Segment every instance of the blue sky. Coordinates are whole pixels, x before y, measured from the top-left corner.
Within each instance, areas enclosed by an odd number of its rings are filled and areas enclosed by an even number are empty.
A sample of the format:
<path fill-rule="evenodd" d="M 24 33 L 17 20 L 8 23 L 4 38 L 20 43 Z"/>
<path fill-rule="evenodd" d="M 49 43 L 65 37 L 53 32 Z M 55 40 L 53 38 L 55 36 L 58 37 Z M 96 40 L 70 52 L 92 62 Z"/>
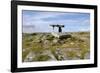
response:
<path fill-rule="evenodd" d="M 53 30 L 51 26 L 49 25 L 54 24 L 61 24 L 66 26 L 63 28 L 62 29 L 63 32 L 73 32 L 86 31 L 90 31 L 90 14 L 88 13 L 78 13 L 72 12 L 74 13 L 70 12 L 52 12 L 40 11 L 28 10 L 24 10 L 22 11 L 23 21 L 22 19 L 23 25 L 23 32 L 26 33 L 41 32 L 52 32 Z M 58 31 L 57 26 L 54 31 L 56 32 Z"/>

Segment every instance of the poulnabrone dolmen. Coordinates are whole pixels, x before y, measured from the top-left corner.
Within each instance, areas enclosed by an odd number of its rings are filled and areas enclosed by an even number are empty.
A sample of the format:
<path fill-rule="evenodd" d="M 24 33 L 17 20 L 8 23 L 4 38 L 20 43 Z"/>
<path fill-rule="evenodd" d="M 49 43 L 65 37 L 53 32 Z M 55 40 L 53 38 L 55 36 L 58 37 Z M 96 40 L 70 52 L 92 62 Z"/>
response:
<path fill-rule="evenodd" d="M 67 34 L 63 32 L 62 33 L 62 28 L 66 27 L 64 26 L 66 25 L 58 24 L 53 24 L 55 25 L 51 25 L 49 26 L 53 27 L 53 32 L 51 34 L 56 37 L 58 38 L 65 37 L 69 36 L 69 34 Z M 54 29 L 56 26 L 58 28 L 58 32 L 55 32 Z M 71 35 L 70 36 L 71 38 Z"/>

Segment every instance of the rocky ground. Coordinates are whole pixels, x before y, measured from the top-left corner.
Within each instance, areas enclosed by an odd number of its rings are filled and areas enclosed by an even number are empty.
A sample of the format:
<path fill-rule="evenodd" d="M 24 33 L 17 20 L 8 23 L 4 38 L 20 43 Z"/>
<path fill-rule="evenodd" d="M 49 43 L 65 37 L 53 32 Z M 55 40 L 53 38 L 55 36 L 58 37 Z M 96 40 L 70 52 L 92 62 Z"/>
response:
<path fill-rule="evenodd" d="M 28 62 L 43 61 L 54 61 L 69 60 L 73 60 L 88 59 L 90 58 L 90 33 L 88 32 L 75 32 L 71 33 L 66 33 L 67 35 L 62 36 L 58 38 L 53 36 L 51 33 L 35 33 L 29 34 L 27 33 L 23 33 L 23 35 L 22 40 L 23 38 L 22 45 L 22 61 L 24 62 Z"/>

